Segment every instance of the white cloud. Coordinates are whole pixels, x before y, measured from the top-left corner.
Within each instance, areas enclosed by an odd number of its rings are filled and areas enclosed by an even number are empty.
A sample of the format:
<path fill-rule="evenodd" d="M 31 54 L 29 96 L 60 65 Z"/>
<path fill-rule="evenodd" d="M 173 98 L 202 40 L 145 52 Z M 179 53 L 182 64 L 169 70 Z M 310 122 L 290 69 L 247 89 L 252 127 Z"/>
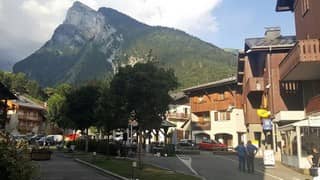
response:
<path fill-rule="evenodd" d="M 203 38 L 208 35 L 217 31 L 217 23 L 215 18 L 211 12 L 220 4 L 222 0 L 81 0 L 81 2 L 96 10 L 100 7 L 110 7 L 129 15 L 142 22 L 152 25 L 158 25 L 171 27 L 183 30 L 193 35 Z M 62 23 L 65 17 L 67 10 L 75 0 L 3 0 L 0 3 L 0 49 L 12 49 L 12 51 L 20 51 L 14 47 L 22 40 L 27 45 L 29 41 L 34 46 L 32 51 L 39 47 L 50 38 L 55 28 Z M 20 56 L 25 56 L 28 54 L 24 54 Z M 7 43 L 9 41 L 12 43 Z"/>

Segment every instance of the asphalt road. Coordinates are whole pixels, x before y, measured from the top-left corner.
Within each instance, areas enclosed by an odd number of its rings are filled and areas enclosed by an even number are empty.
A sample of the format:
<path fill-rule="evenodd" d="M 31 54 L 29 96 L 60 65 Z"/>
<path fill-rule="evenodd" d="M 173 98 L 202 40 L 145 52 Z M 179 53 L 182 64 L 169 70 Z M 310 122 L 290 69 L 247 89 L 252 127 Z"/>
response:
<path fill-rule="evenodd" d="M 40 167 L 40 179 L 43 180 L 113 180 L 113 178 L 109 177 L 107 177 L 99 172 L 91 168 L 74 161 L 74 160 L 70 158 L 66 158 L 61 155 L 58 155 L 54 153 L 51 160 L 47 161 L 36 161 L 36 162 Z"/>
<path fill-rule="evenodd" d="M 301 174 L 278 163 L 276 165 L 274 168 L 265 169 L 263 165 L 262 159 L 256 159 L 255 166 L 255 170 L 254 174 L 250 174 L 245 172 L 240 172 L 238 169 L 238 164 L 237 157 L 233 155 L 214 155 L 210 153 L 206 152 L 202 152 L 201 155 L 191 155 L 192 163 L 191 161 L 192 167 L 199 175 L 203 177 L 207 180 L 303 180 L 310 179 L 309 177 Z"/>

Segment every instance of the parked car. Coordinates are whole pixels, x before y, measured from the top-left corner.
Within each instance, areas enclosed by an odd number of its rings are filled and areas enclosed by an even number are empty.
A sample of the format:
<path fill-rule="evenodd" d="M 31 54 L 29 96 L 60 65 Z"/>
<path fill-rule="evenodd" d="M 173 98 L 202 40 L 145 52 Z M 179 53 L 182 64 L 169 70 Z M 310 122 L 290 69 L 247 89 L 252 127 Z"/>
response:
<path fill-rule="evenodd" d="M 186 139 L 182 139 L 178 142 L 178 146 L 185 147 L 195 147 L 196 145 L 195 141 L 194 140 Z"/>
<path fill-rule="evenodd" d="M 63 136 L 61 135 L 48 135 L 48 136 L 40 138 L 37 142 L 39 145 L 49 145 L 47 146 L 56 145 L 58 143 L 62 142 L 63 140 Z"/>
<path fill-rule="evenodd" d="M 34 144 L 35 143 L 43 137 L 46 135 L 38 134 L 38 135 L 34 135 L 28 140 L 29 142 L 29 144 Z"/>
<path fill-rule="evenodd" d="M 215 140 L 204 140 L 200 143 L 199 144 L 199 149 L 202 150 L 206 150 L 221 151 L 227 151 L 228 149 L 227 145 L 226 145 Z"/>
<path fill-rule="evenodd" d="M 79 134 L 67 134 L 69 135 L 65 135 L 65 141 L 73 141 L 77 140 L 80 136 Z"/>

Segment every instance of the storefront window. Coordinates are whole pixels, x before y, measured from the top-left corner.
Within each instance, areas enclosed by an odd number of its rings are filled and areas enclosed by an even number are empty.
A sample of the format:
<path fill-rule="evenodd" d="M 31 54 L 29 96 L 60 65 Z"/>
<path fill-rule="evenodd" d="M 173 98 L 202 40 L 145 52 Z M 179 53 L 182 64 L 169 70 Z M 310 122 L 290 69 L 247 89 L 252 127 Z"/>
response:
<path fill-rule="evenodd" d="M 317 148 L 319 152 L 320 148 L 320 127 L 302 127 L 300 128 L 301 134 L 301 140 L 302 156 L 306 156 L 309 154 L 310 154 L 312 148 Z"/>

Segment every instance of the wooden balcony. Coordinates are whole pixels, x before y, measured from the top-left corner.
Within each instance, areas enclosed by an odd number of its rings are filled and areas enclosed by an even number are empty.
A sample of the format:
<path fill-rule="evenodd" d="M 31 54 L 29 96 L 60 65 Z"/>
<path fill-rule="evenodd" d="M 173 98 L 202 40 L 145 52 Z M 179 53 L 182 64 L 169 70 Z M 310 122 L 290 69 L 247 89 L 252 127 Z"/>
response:
<path fill-rule="evenodd" d="M 19 120 L 32 121 L 40 121 L 40 118 L 35 116 L 21 115 L 19 113 L 18 118 Z"/>
<path fill-rule="evenodd" d="M 232 99 L 225 99 L 225 100 L 209 102 L 208 103 L 192 104 L 191 105 L 191 111 L 192 113 L 203 112 L 212 111 L 214 110 L 219 111 L 223 111 L 227 110 L 230 106 L 234 106 L 234 103 Z"/>
<path fill-rule="evenodd" d="M 167 115 L 168 119 L 183 120 L 188 120 L 190 118 L 190 114 L 182 113 L 168 113 Z"/>
<path fill-rule="evenodd" d="M 318 95 L 310 99 L 307 105 L 306 110 L 306 115 L 310 115 L 318 113 L 320 113 L 320 95 Z"/>
<path fill-rule="evenodd" d="M 320 39 L 310 39 L 308 40 L 299 40 L 280 64 L 279 67 L 280 75 L 280 79 L 284 81 L 295 80 L 313 80 L 320 79 L 320 75 L 319 71 L 320 65 Z"/>
<path fill-rule="evenodd" d="M 244 93 L 246 96 L 252 92 L 263 92 L 265 89 L 264 78 L 262 77 L 252 77 L 247 80 L 246 85 L 244 89 Z"/>

